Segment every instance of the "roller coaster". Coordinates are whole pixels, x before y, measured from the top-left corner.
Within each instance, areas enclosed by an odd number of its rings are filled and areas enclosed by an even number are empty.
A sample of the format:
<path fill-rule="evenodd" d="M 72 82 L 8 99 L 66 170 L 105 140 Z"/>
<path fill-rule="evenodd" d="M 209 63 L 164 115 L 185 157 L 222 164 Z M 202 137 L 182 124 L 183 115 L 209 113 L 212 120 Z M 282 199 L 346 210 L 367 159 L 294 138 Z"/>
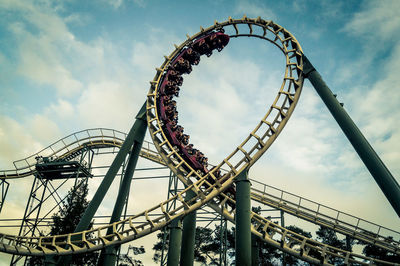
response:
<path fill-rule="evenodd" d="M 32 187 L 32 191 L 55 180 L 86 179 L 93 176 L 90 165 L 93 159 L 101 150 L 112 149 L 115 156 L 75 231 L 64 235 L 34 235 L 34 224 L 29 236 L 23 229 L 18 235 L 0 233 L 0 251 L 20 257 L 27 256 L 65 256 L 65 264 L 72 255 L 101 250 L 112 250 L 124 243 L 130 242 L 170 226 L 170 245 L 179 245 L 177 250 L 169 250 L 168 265 L 193 265 L 193 257 L 179 257 L 180 245 L 175 238 L 181 226 L 172 226 L 183 222 L 183 237 L 192 241 L 194 237 L 185 227 L 194 225 L 187 219 L 202 207 L 207 206 L 236 226 L 236 265 L 251 265 L 251 235 L 273 247 L 311 264 L 331 265 L 331 260 L 337 258 L 350 265 L 395 265 L 396 263 L 371 258 L 351 251 L 338 249 L 296 233 L 250 210 L 250 201 L 281 211 L 311 223 L 329 228 L 339 233 L 372 245 L 400 256 L 400 232 L 390 229 L 260 182 L 261 178 L 249 179 L 248 170 L 269 148 L 281 132 L 292 114 L 301 94 L 304 78 L 309 79 L 346 135 L 397 213 L 399 214 L 400 190 L 396 181 L 365 139 L 304 54 L 300 45 L 294 36 L 284 28 L 273 22 L 259 18 L 253 19 L 245 17 L 238 19 L 229 18 L 226 22 L 217 22 L 188 38 L 180 45 L 175 45 L 175 49 L 156 70 L 155 78 L 151 81 L 146 101 L 138 113 L 134 124 L 127 134 L 113 129 L 99 128 L 80 131 L 63 138 L 44 149 L 24 159 L 14 162 L 15 169 L 0 171 L 0 178 L 3 188 L 0 210 L 4 204 L 10 180 L 41 176 Z M 218 164 L 209 167 L 208 158 L 189 142 L 189 137 L 178 123 L 178 111 L 174 97 L 178 97 L 184 75 L 190 74 L 203 55 L 211 56 L 214 51 L 222 52 L 236 38 L 242 37 L 263 39 L 275 45 L 285 56 L 285 74 L 277 95 L 268 111 L 243 141 L 224 159 Z M 121 219 L 122 206 L 126 201 L 129 187 L 121 184 L 110 223 L 87 230 L 107 191 L 123 164 L 126 169 L 120 174 L 122 184 L 129 184 L 139 156 L 169 169 L 185 187 L 166 200 L 140 212 Z M 115 255 L 105 252 L 99 265 L 115 265 Z M 144 140 L 144 135 L 148 129 L 153 143 Z M 185 254 L 190 253 L 193 245 L 182 245 L 182 249 L 186 248 Z M 37 206 L 45 203 L 41 198 Z M 50 258 L 47 265 L 52 265 Z"/>

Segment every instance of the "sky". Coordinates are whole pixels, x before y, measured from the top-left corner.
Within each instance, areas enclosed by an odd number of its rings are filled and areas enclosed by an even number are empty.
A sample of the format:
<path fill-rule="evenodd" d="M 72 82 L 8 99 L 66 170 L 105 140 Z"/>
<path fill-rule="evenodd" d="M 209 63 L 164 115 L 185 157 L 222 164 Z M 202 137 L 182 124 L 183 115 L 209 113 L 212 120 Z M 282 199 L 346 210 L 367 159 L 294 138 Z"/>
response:
<path fill-rule="evenodd" d="M 271 20 L 284 27 L 296 37 L 307 56 L 371 144 L 398 182 L 400 171 L 400 130 L 398 126 L 400 93 L 400 32 L 399 1 L 225 1 L 149 1 L 143 0 L 51 1 L 0 0 L 0 169 L 12 169 L 12 162 L 30 155 L 71 133 L 87 128 L 104 127 L 127 132 L 132 125 L 136 114 L 146 98 L 155 70 L 173 50 L 173 44 L 179 44 L 186 39 L 186 34 L 192 35 L 217 21 L 225 21 L 229 17 L 240 18 L 244 15 Z M 250 177 L 301 196 L 399 231 L 400 225 L 398 217 L 307 79 L 299 102 L 288 124 L 276 141 L 250 171 Z M 278 49 L 265 41 L 241 38 L 232 40 L 224 50 L 208 58 L 203 58 L 190 75 L 185 76 L 178 103 L 180 121 L 194 144 L 208 156 L 210 161 L 217 163 L 231 152 L 255 126 L 270 106 L 280 86 L 284 69 L 284 58 Z M 30 189 L 29 181 L 21 181 L 10 185 L 11 200 Z M 1 217 L 13 217 L 17 210 L 7 211 L 7 201 Z M 23 210 L 24 204 L 18 201 L 9 204 Z M 146 201 L 145 192 L 139 202 Z"/>

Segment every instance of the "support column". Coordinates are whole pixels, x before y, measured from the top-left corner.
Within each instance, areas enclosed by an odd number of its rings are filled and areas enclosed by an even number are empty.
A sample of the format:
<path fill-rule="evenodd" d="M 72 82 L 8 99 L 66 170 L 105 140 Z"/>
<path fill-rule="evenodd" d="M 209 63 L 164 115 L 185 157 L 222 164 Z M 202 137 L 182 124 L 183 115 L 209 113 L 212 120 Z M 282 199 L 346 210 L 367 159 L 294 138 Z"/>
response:
<path fill-rule="evenodd" d="M 235 239 L 236 247 L 235 245 L 236 257 L 236 265 L 246 266 L 250 266 L 252 261 L 251 250 L 251 220 L 250 216 L 251 212 L 250 193 L 250 182 L 248 178 L 248 170 L 244 169 L 235 179 L 236 189 L 236 213 L 235 217 L 236 231 Z"/>
<path fill-rule="evenodd" d="M 110 224 L 119 221 L 120 219 L 124 204 L 129 194 L 130 187 L 132 179 L 134 173 L 141 149 L 147 127 L 146 119 L 141 120 L 137 120 L 142 124 L 140 127 L 141 130 L 136 133 L 133 148 L 129 156 L 128 164 L 122 181 L 121 182 L 117 198 L 112 215 L 110 220 Z M 104 265 L 106 266 L 115 265 L 117 257 L 118 250 L 120 246 L 113 246 L 107 247 L 101 251 L 100 257 L 98 265 Z M 113 232 L 112 226 L 107 229 L 107 235 L 112 234 Z"/>
<path fill-rule="evenodd" d="M 390 203 L 400 218 L 400 187 L 388 169 L 384 164 L 358 128 L 333 94 L 320 75 L 309 61 L 305 55 L 303 55 L 304 65 L 304 71 L 305 77 L 309 79 L 315 89 L 329 110 L 356 151 Z"/>
<path fill-rule="evenodd" d="M 180 265 L 185 266 L 192 266 L 194 261 L 195 233 L 196 235 L 196 212 L 194 211 L 189 214 L 183 219 L 183 230 L 182 235 L 181 252 L 181 256 Z M 186 194 L 185 201 L 189 201 L 196 196 L 196 193 L 190 190 Z"/>
<path fill-rule="evenodd" d="M 280 212 L 281 218 L 281 226 L 284 227 L 285 227 L 284 213 L 285 212 L 281 210 Z M 284 252 L 282 252 L 282 265 L 286 265 L 286 253 Z"/>
<path fill-rule="evenodd" d="M 176 219 L 171 222 L 170 229 L 169 245 L 168 250 L 167 266 L 175 266 L 179 265 L 180 249 L 182 237 L 182 223 L 180 219 Z"/>
<path fill-rule="evenodd" d="M 119 151 L 113 161 L 111 165 L 92 199 L 89 204 L 82 217 L 80 221 L 76 227 L 74 232 L 78 232 L 86 230 L 89 226 L 92 219 L 108 190 L 120 168 L 122 163 L 131 149 L 137 137 L 141 135 L 144 130 L 145 133 L 147 127 L 146 120 L 146 102 L 145 102 L 138 113 L 135 120 L 134 124 L 128 134 Z M 63 265 L 69 265 L 72 258 L 70 254 L 63 259 L 61 263 Z M 72 238 L 72 240 L 76 240 L 78 236 Z"/>
<path fill-rule="evenodd" d="M 252 261 L 251 265 L 254 266 L 258 266 L 260 262 L 259 259 L 259 255 L 260 245 L 258 239 L 258 237 L 252 234 L 251 237 L 252 246 L 251 253 Z"/>

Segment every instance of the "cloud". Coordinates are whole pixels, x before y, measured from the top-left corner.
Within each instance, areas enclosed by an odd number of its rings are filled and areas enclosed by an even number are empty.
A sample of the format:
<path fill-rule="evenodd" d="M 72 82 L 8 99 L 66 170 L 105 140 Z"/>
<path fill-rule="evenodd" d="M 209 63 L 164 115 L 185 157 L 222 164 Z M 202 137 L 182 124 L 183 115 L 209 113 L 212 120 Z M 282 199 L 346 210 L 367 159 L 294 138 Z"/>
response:
<path fill-rule="evenodd" d="M 237 145 L 241 143 L 247 135 L 256 125 L 266 111 L 266 107 L 272 103 L 280 84 L 279 78 L 273 75 L 273 71 L 269 72 L 269 66 L 262 68 L 250 60 L 232 56 L 234 52 L 227 49 L 208 58 L 204 56 L 198 66 L 193 67 L 193 72 L 189 75 L 184 77 L 184 82 L 182 86 L 180 96 L 177 100 L 180 122 L 185 128 L 185 132 L 191 136 L 191 142 L 208 156 L 213 163 L 217 163 L 231 153 Z"/>
<path fill-rule="evenodd" d="M 62 137 L 63 137 L 56 123 L 45 116 L 37 114 L 36 114 L 31 117 L 27 123 L 27 127 L 31 133 L 35 140 L 37 140 L 46 145 L 48 142 L 52 142 L 57 140 Z"/>
<path fill-rule="evenodd" d="M 71 70 L 67 67 L 64 55 L 73 49 L 75 41 L 74 35 L 68 31 L 64 21 L 58 16 L 53 14 L 45 8 L 41 8 L 33 5 L 21 5 L 17 0 L 16 4 L 9 7 L 11 10 L 18 8 L 19 14 L 24 14 L 26 11 L 29 15 L 23 15 L 23 19 L 18 19 L 18 15 L 9 25 L 8 28 L 18 41 L 17 43 L 18 53 L 18 70 L 21 75 L 31 80 L 40 84 L 47 84 L 57 88 L 57 93 L 63 96 L 70 96 L 75 94 L 82 88 L 82 84 L 75 78 Z"/>
<path fill-rule="evenodd" d="M 398 74 L 400 70 L 400 39 L 396 33 L 400 31 L 400 20 L 394 10 L 400 6 L 398 1 L 390 1 L 376 2 L 372 1 L 367 3 L 366 8 L 355 14 L 351 21 L 344 28 L 357 36 L 373 40 L 386 41 L 394 43 L 395 45 L 386 45 L 384 53 L 388 56 L 383 57 L 382 63 L 381 72 L 377 80 L 372 80 L 372 84 L 368 85 L 369 88 L 365 88 L 367 85 L 356 87 L 349 93 L 349 101 L 355 104 L 351 104 L 358 107 L 350 110 L 356 122 L 361 128 L 367 138 L 396 176 L 400 175 L 400 168 L 397 163 L 400 159 L 400 145 L 398 141 L 400 137 L 400 131 L 398 127 L 396 118 L 400 116 L 400 111 L 398 104 L 400 97 L 398 90 L 400 79 Z M 377 47 L 369 42 L 365 42 L 362 48 L 366 58 L 359 61 L 371 60 L 381 54 L 382 47 Z M 372 49 L 373 53 L 369 53 Z"/>
<path fill-rule="evenodd" d="M 237 0 L 234 10 L 234 15 L 238 15 L 241 16 L 246 15 L 247 17 L 256 18 L 259 16 L 265 19 L 274 20 L 277 18 L 277 17 L 273 11 L 265 5 L 265 3 L 261 1 L 251 2 L 247 0 L 239 0 L 238 2 Z"/>
<path fill-rule="evenodd" d="M 365 6 L 360 12 L 356 13 L 350 21 L 345 25 L 344 29 L 348 32 L 368 39 L 373 38 L 379 38 L 383 42 L 394 40 L 398 40 L 398 38 L 394 38 L 399 32 L 400 18 L 397 11 L 400 9 L 400 2 L 395 0 L 389 0 L 387 1 L 364 1 Z"/>
<path fill-rule="evenodd" d="M 9 169 L 13 169 L 12 161 L 22 159 L 30 155 L 39 150 L 43 147 L 41 143 L 22 125 L 16 121 L 6 116 L 0 115 L 0 163 L 2 170 Z"/>
<path fill-rule="evenodd" d="M 49 107 L 46 108 L 45 113 L 50 116 L 54 114 L 56 114 L 59 118 L 64 119 L 72 118 L 75 112 L 75 108 L 69 101 L 62 99 L 58 99 L 57 103 L 51 103 Z"/>
<path fill-rule="evenodd" d="M 84 87 L 86 80 L 81 78 L 82 74 L 91 74 L 94 71 L 88 72 L 89 66 L 97 65 L 102 67 L 104 49 L 111 50 L 105 42 L 99 37 L 98 39 L 86 44 L 76 39 L 75 35 L 69 30 L 67 23 L 82 23 L 89 18 L 76 13 L 70 16 L 64 18 L 54 11 L 63 8 L 53 7 L 48 4 L 23 4 L 19 1 L 15 1 L 3 6 L 16 14 L 8 23 L 7 28 L 14 37 L 8 41 L 8 45 L 15 45 L 17 52 L 17 66 L 18 74 L 27 79 L 35 84 L 44 85 L 48 85 L 59 97 L 72 97 L 77 95 Z M 15 43 L 11 43 L 14 38 Z M 87 75 L 88 79 L 92 75 Z"/>
<path fill-rule="evenodd" d="M 107 127 L 117 129 L 129 129 L 139 108 L 143 103 L 145 98 L 139 99 L 137 96 L 135 99 L 135 91 L 129 86 L 112 81 L 101 81 L 103 82 L 89 84 L 88 88 L 83 92 L 79 99 L 76 107 L 80 118 L 81 123 L 88 127 Z"/>
<path fill-rule="evenodd" d="M 146 39 L 141 41 L 134 41 L 132 49 L 131 63 L 132 63 L 136 70 L 140 71 L 140 73 L 146 73 L 150 79 L 148 81 L 153 78 L 155 71 L 155 67 L 160 67 L 164 60 L 164 56 L 168 56 L 175 49 L 173 43 L 180 44 L 178 41 L 182 38 L 177 37 L 173 32 L 167 32 L 159 28 L 147 27 L 146 30 L 148 33 Z"/>
<path fill-rule="evenodd" d="M 130 2 L 132 2 L 136 5 L 142 8 L 146 7 L 146 1 L 144 0 L 104 0 L 107 4 L 111 5 L 113 8 L 118 9 L 125 5 L 126 4 Z"/>

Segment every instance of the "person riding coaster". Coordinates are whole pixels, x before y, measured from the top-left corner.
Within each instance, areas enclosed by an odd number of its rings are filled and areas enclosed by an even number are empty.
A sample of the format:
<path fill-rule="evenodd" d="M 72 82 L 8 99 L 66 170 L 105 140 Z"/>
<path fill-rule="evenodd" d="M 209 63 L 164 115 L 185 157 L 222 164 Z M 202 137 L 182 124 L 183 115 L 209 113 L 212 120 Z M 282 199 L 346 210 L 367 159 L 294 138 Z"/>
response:
<path fill-rule="evenodd" d="M 173 146 L 173 147 L 194 170 L 203 175 L 208 173 L 208 158 L 201 152 L 193 147 L 193 144 L 189 144 L 189 135 L 183 133 L 183 127 L 178 124 L 178 112 L 176 109 L 176 101 L 172 100 L 174 96 L 179 97 L 179 91 L 183 81 L 182 74 L 189 74 L 192 70 L 192 65 L 197 65 L 200 61 L 200 56 L 205 54 L 209 57 L 214 49 L 220 51 L 229 43 L 229 36 L 219 32 L 211 32 L 197 39 L 179 54 L 175 58 L 170 64 L 162 80 L 158 91 L 157 108 L 160 114 L 163 129 L 167 138 Z M 183 167 L 188 171 L 191 170 L 183 163 Z"/>
<path fill-rule="evenodd" d="M 200 61 L 200 53 L 199 53 L 191 48 L 187 48 L 183 54 L 182 55 L 183 58 L 187 60 L 188 60 L 191 65 L 198 65 Z"/>
<path fill-rule="evenodd" d="M 207 56 L 211 56 L 213 50 L 216 49 L 220 52 L 228 43 L 229 41 L 229 36 L 221 32 L 213 32 L 201 38 L 194 42 L 192 46 L 194 50 L 200 53 L 200 55 L 206 54 Z"/>
<path fill-rule="evenodd" d="M 183 79 L 181 75 L 177 71 L 173 70 L 169 70 L 167 73 L 166 80 L 173 82 L 175 85 L 180 86 L 183 84 Z"/>

